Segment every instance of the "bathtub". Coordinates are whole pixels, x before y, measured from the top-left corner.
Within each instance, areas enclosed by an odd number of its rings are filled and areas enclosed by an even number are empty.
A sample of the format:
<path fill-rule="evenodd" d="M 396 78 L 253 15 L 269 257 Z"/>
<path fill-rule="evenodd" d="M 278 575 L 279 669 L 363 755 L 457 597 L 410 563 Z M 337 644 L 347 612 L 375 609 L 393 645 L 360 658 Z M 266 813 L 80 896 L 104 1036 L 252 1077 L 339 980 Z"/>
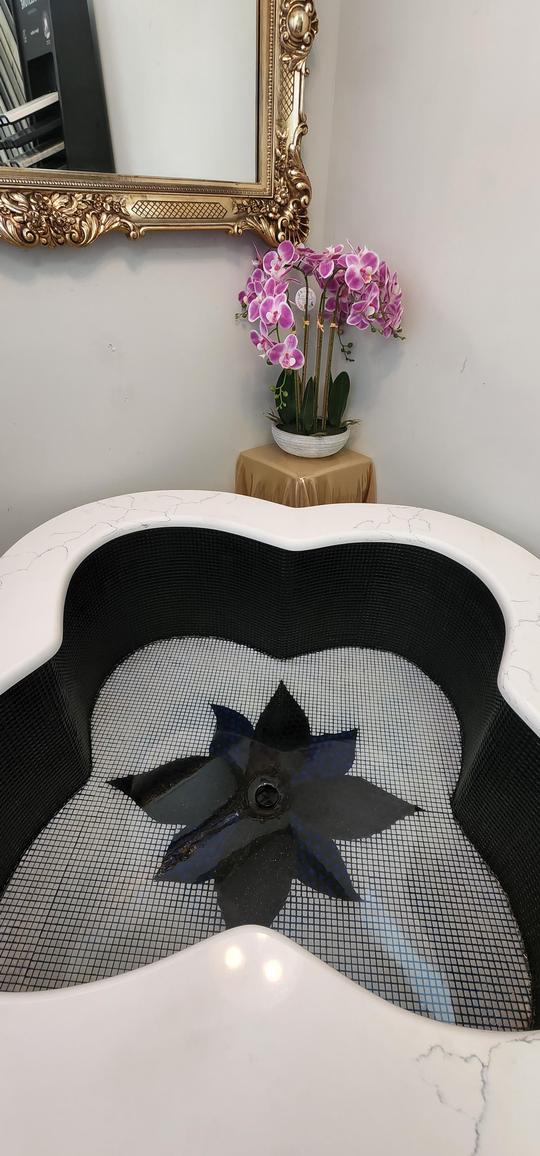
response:
<path fill-rule="evenodd" d="M 194 683 L 202 654 L 207 678 L 214 678 L 216 663 L 247 686 L 266 677 L 258 656 L 269 656 L 272 692 L 282 671 L 299 686 L 297 665 L 320 653 L 329 686 L 335 686 L 343 735 L 357 653 L 369 655 L 366 669 L 385 682 L 376 655 L 391 654 L 419 695 L 428 684 L 443 718 L 455 715 L 461 765 L 450 803 L 465 853 L 486 865 L 479 884 L 490 904 L 492 878 L 526 955 L 530 1002 L 519 1031 L 480 1030 L 459 1024 L 437 996 L 436 1019 L 420 999 L 420 1016 L 379 998 L 276 930 L 272 907 L 241 905 L 231 928 L 152 963 L 87 983 L 60 958 L 50 984 L 0 993 L 0 1106 L 5 1150 L 12 1156 L 105 1156 L 122 1150 L 166 1156 L 177 1149 L 195 1156 L 291 1153 L 365 1150 L 375 1156 L 402 1151 L 411 1156 L 532 1156 L 538 1146 L 540 1055 L 537 1008 L 540 968 L 540 561 L 516 545 L 479 526 L 436 512 L 400 507 L 354 505 L 295 510 L 228 494 L 179 491 L 117 497 L 73 510 L 30 533 L 0 559 L 0 765 L 2 776 L 0 886 L 31 903 L 32 879 L 41 887 L 40 871 L 50 871 L 43 903 L 66 885 L 66 872 L 33 850 L 56 838 L 54 822 L 87 791 L 97 828 L 108 822 L 100 810 L 102 785 L 126 822 L 139 822 L 135 778 L 108 774 L 92 788 L 92 716 L 104 685 L 125 694 L 134 662 L 145 662 L 151 688 L 155 645 L 188 638 L 190 648 L 167 650 L 167 670 L 188 670 Z M 8 905 L 0 910 L 15 975 L 43 957 L 41 932 L 19 926 Z M 427 809 L 415 795 L 414 775 L 397 817 L 413 844 Z M 96 850 L 79 815 L 79 850 L 71 861 L 77 880 Z M 325 877 L 322 912 L 351 911 Z M 118 867 L 116 876 L 135 912 L 142 895 Z M 274 771 L 265 777 L 261 806 L 273 805 Z M 159 762 L 146 733 L 140 737 L 147 768 Z M 184 867 L 194 850 L 183 842 L 171 872 Z M 466 904 L 467 878 L 453 880 L 454 892 Z M 193 746 L 182 755 L 199 754 L 203 744 L 194 721 Z M 151 831 L 153 795 L 139 827 Z M 252 742 L 243 721 L 234 742 Z M 29 855 L 34 875 L 23 874 Z M 350 663 L 344 678 L 339 655 Z M 358 899 L 369 912 L 367 891 Z"/>

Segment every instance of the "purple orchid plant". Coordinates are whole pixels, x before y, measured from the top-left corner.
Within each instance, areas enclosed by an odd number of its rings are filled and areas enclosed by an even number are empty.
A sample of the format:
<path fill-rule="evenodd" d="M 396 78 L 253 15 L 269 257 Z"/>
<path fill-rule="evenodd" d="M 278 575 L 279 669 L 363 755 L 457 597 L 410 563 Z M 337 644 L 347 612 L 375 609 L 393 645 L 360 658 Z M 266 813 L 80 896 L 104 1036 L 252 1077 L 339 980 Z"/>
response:
<path fill-rule="evenodd" d="M 352 423 L 343 421 L 350 390 L 350 377 L 346 371 L 333 378 L 332 365 L 337 338 L 346 362 L 352 362 L 353 343 L 344 341 L 347 326 L 402 340 L 402 294 L 397 276 L 375 252 L 364 247 L 334 245 L 321 252 L 287 241 L 262 256 L 257 252 L 252 273 L 239 296 L 242 317 L 252 324 L 250 338 L 258 353 L 267 363 L 281 368 L 281 374 L 273 389 L 276 411 L 269 415 L 282 429 L 309 435 L 333 434 Z M 316 331 L 314 373 L 308 378 L 310 337 L 313 327 Z"/>

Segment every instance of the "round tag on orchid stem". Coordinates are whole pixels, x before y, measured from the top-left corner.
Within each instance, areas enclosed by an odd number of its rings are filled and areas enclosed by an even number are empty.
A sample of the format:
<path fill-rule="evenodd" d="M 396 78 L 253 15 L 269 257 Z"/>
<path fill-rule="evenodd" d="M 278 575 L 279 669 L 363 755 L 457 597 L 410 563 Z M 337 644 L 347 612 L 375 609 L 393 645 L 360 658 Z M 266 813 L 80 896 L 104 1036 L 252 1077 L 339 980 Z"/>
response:
<path fill-rule="evenodd" d="M 316 295 L 313 289 L 306 290 L 306 288 L 302 287 L 298 291 L 295 297 L 295 304 L 300 310 L 305 311 L 306 309 L 306 299 L 307 301 L 307 311 L 311 312 L 314 308 L 316 304 Z"/>

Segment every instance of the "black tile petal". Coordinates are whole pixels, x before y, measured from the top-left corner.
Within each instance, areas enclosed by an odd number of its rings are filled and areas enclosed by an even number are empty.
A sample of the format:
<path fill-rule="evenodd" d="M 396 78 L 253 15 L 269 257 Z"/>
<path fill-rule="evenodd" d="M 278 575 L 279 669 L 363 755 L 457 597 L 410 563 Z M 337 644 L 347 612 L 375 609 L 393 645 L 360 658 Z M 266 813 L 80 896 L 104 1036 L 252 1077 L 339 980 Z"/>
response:
<path fill-rule="evenodd" d="M 290 831 L 285 829 L 273 833 L 253 843 L 250 848 L 233 856 L 219 868 L 216 874 L 216 889 L 219 902 L 227 928 L 250 924 L 270 926 L 287 899 L 295 870 L 296 854 L 295 841 Z"/>
<path fill-rule="evenodd" d="M 309 723 L 305 713 L 287 689 L 284 683 L 280 682 L 277 690 L 261 715 L 256 725 L 254 736 L 258 742 L 276 750 L 287 751 L 293 751 L 303 747 L 308 747 L 311 738 Z"/>
<path fill-rule="evenodd" d="M 419 808 L 387 792 L 360 776 L 348 776 L 332 781 L 310 781 L 291 788 L 291 811 L 306 823 L 326 836 L 335 839 L 362 839 L 384 831 L 398 821 L 417 812 Z"/>
<path fill-rule="evenodd" d="M 293 776 L 293 782 L 298 783 L 314 779 L 334 779 L 344 775 L 352 768 L 355 758 L 357 734 L 357 729 L 335 734 L 326 734 L 312 738 L 301 767 Z"/>
<path fill-rule="evenodd" d="M 212 759 L 196 757 L 176 760 L 142 774 L 113 780 L 110 784 L 127 795 L 152 818 L 158 822 L 174 825 L 183 824 L 195 827 L 234 796 L 238 790 L 238 777 L 229 761 L 223 758 Z"/>
<path fill-rule="evenodd" d="M 165 854 L 156 879 L 181 882 L 199 882 L 214 872 L 222 861 L 228 858 L 235 852 L 249 845 L 260 835 L 261 823 L 244 813 L 242 801 L 234 800 L 195 829 L 181 832 L 172 840 Z"/>
<path fill-rule="evenodd" d="M 333 842 L 294 816 L 291 821 L 291 825 L 297 845 L 297 860 L 296 873 L 298 878 L 313 889 L 335 898 L 355 901 L 359 898 L 355 890 L 340 852 Z"/>
<path fill-rule="evenodd" d="M 216 730 L 210 745 L 210 757 L 226 757 L 237 766 L 245 769 L 249 756 L 250 744 L 254 731 L 252 724 L 245 716 L 234 710 L 215 704 L 211 704 L 216 720 Z"/>

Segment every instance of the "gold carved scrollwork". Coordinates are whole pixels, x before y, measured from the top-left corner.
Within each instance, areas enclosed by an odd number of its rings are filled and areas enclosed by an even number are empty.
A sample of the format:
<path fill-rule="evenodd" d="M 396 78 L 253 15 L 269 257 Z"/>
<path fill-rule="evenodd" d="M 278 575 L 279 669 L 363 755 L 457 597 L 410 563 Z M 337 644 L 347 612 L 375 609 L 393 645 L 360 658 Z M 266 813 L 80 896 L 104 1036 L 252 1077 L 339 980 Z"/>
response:
<path fill-rule="evenodd" d="M 292 69 L 299 67 L 306 61 L 318 30 L 318 21 L 314 4 L 308 0 L 301 2 L 297 0 L 283 0 L 280 17 L 280 35 L 284 61 Z"/>
<path fill-rule="evenodd" d="M 0 191 L 0 238 L 21 246 L 35 246 L 54 247 L 63 245 L 78 246 L 88 245 L 98 237 L 112 231 L 123 231 L 134 239 L 140 234 L 140 229 L 125 216 L 122 202 L 112 197 L 95 193 L 74 193 L 35 191 L 28 192 L 15 189 Z"/>
<path fill-rule="evenodd" d="M 84 247 L 107 233 L 120 232 L 135 239 L 154 229 L 224 229 L 237 236 L 249 229 L 256 231 L 271 247 L 287 237 L 296 242 L 306 239 L 309 229 L 309 208 L 312 190 L 302 162 L 301 145 L 307 126 L 304 110 L 304 88 L 309 54 L 319 27 L 313 0 L 259 0 L 260 18 L 259 81 L 259 176 L 255 183 L 220 185 L 216 182 L 173 181 L 163 178 L 118 177 L 113 174 L 93 174 L 0 168 L 0 239 L 22 248 L 70 246 Z"/>

